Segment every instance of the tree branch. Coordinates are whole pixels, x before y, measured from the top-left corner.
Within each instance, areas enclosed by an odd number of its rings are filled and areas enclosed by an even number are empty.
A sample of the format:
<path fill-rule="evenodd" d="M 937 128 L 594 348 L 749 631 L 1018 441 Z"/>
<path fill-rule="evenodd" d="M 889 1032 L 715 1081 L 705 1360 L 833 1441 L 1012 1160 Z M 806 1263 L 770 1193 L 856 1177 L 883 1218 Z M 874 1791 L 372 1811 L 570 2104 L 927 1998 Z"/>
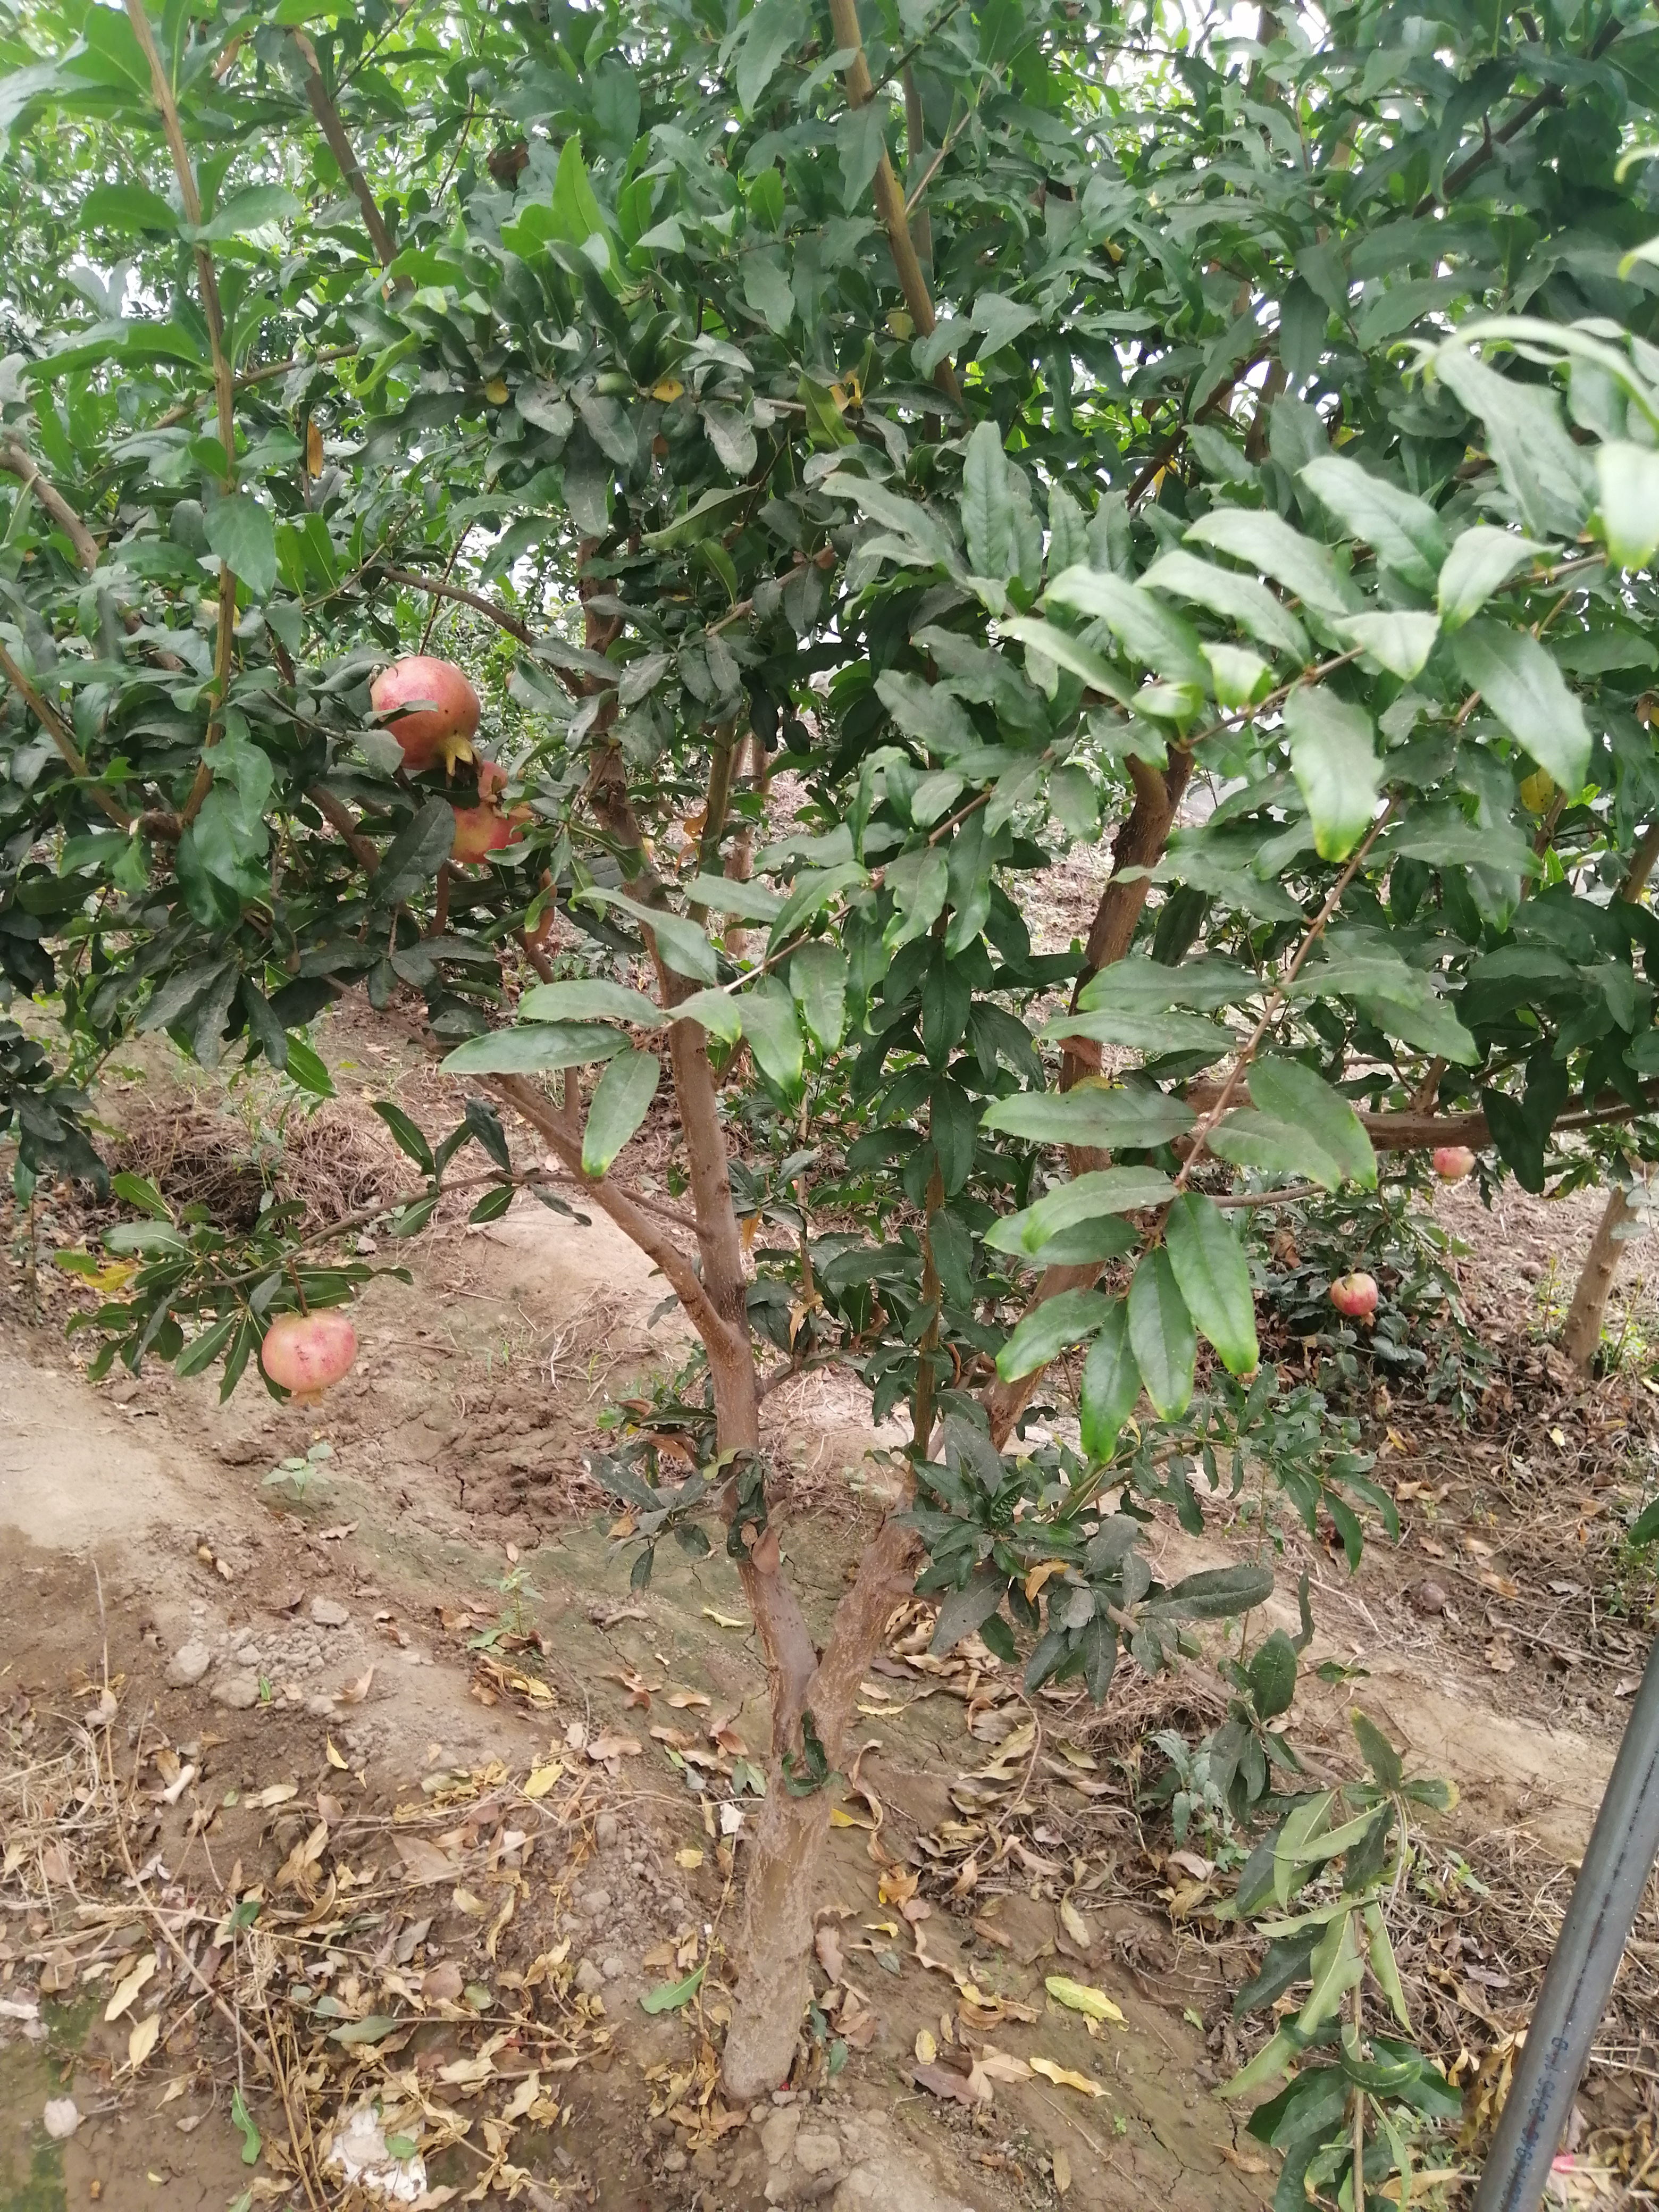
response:
<path fill-rule="evenodd" d="M 100 551 L 95 539 L 64 497 L 43 475 L 36 460 L 19 444 L 9 438 L 0 441 L 0 470 L 18 478 L 22 488 L 20 497 L 33 494 L 43 510 L 70 539 L 78 560 L 89 574 L 96 569 Z"/>
<path fill-rule="evenodd" d="M 220 443 L 225 457 L 224 495 L 232 496 L 235 491 L 234 379 L 226 341 L 222 310 L 211 252 L 199 242 L 194 248 L 199 291 L 209 337 L 215 383 Z M 203 208 L 174 94 L 162 64 L 143 0 L 125 0 L 129 21 L 150 69 L 153 92 L 179 184 L 185 222 L 199 228 Z M 235 619 L 236 579 L 228 564 L 221 559 L 213 708 L 204 741 L 204 755 L 219 742 L 228 703 Z M 212 782 L 211 766 L 203 758 L 179 818 L 185 827 L 195 818 Z"/>
<path fill-rule="evenodd" d="M 937 327 L 936 315 L 910 229 L 904 197 L 884 143 L 873 179 L 874 199 L 885 228 L 900 285 L 920 337 L 930 337 Z M 855 0 L 830 0 L 830 15 L 837 48 L 852 53 L 843 76 L 849 107 L 858 109 L 872 100 L 873 88 L 863 46 Z M 942 360 L 934 371 L 934 381 L 953 406 L 962 412 L 964 404 L 955 374 L 948 360 Z"/>
<path fill-rule="evenodd" d="M 295 28 L 290 33 L 304 65 L 307 99 L 346 184 L 357 198 L 372 243 L 383 269 L 396 258 L 397 244 L 360 166 L 337 107 L 327 91 L 314 46 L 305 32 Z"/>
<path fill-rule="evenodd" d="M 377 871 L 380 856 L 378 849 L 362 832 L 347 805 L 319 783 L 307 787 L 307 795 L 345 842 L 360 866 L 370 876 Z"/>
<path fill-rule="evenodd" d="M 1451 171 L 1443 174 L 1439 191 L 1431 190 L 1423 195 L 1413 212 L 1419 219 L 1431 213 L 1437 204 L 1448 204 L 1481 169 L 1494 159 L 1498 149 L 1509 143 L 1547 107 L 1561 105 L 1565 96 L 1559 85 L 1550 85 L 1525 102 L 1506 125 L 1494 134 L 1486 125 L 1481 143 Z M 1611 16 L 1592 45 L 1589 59 L 1599 59 L 1619 37 L 1625 25 L 1617 15 Z"/>
<path fill-rule="evenodd" d="M 45 728 L 76 777 L 86 782 L 93 801 L 119 830 L 131 831 L 132 820 L 94 778 L 90 767 L 78 748 L 66 724 L 17 665 L 3 645 L 0 645 L 0 669 Z"/>

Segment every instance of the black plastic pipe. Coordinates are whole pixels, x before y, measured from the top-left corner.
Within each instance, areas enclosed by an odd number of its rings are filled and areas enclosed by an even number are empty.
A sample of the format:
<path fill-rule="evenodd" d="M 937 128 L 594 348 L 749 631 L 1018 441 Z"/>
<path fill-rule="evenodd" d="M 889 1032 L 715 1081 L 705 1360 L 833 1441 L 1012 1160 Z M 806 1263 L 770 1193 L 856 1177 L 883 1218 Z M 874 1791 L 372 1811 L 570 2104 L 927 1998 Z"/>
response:
<path fill-rule="evenodd" d="M 1474 2201 L 1474 2212 L 1536 2212 L 1659 1847 L 1659 1638 L 1655 1640 L 1531 2021 Z"/>

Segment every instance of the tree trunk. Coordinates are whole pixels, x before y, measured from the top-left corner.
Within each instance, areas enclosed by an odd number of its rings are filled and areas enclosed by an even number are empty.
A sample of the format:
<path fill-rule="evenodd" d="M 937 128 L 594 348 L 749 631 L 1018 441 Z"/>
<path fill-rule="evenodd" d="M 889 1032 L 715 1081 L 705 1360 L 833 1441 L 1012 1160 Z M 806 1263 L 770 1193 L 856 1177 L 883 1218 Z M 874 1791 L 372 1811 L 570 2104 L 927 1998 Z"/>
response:
<path fill-rule="evenodd" d="M 736 2102 L 750 2103 L 787 2081 L 811 1992 L 810 1972 L 819 1863 L 829 1826 L 831 1793 L 826 1786 L 801 1796 L 789 1791 L 775 1757 L 747 1861 L 738 1948 L 738 1983 L 722 2063 L 726 2093 Z M 808 1685 L 805 1702 L 832 1767 L 842 1755 L 860 1683 L 892 1612 L 912 1591 L 918 1547 L 914 1533 L 890 1519 L 866 1548 L 854 1581 L 836 1607 L 830 1640 Z"/>
<path fill-rule="evenodd" d="M 1561 1348 L 1575 1369 L 1588 1374 L 1600 1345 L 1609 1294 L 1616 1273 L 1624 1241 L 1620 1233 L 1633 1212 L 1625 1188 L 1616 1186 L 1610 1191 L 1580 1273 L 1561 1339 Z"/>

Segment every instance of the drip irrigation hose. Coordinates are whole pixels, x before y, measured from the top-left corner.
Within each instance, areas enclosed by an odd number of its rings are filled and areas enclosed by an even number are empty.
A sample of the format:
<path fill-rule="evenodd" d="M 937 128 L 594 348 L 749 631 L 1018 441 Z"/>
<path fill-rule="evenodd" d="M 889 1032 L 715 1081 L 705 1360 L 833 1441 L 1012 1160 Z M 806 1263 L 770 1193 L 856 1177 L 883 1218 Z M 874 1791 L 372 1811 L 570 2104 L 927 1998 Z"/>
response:
<path fill-rule="evenodd" d="M 1544 1981 L 1474 2201 L 1474 2212 L 1536 2212 L 1659 1847 L 1659 1638 L 1656 1638 Z"/>

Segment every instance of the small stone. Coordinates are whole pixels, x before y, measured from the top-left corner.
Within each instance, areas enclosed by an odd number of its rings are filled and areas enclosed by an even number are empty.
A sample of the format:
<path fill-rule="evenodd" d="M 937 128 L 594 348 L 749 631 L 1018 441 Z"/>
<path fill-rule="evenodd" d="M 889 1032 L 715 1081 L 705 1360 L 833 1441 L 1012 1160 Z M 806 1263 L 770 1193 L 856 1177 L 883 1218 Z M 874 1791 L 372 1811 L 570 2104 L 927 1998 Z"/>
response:
<path fill-rule="evenodd" d="M 247 1710 L 258 1703 L 260 1696 L 260 1682 L 258 1674 L 250 1669 L 222 1677 L 216 1685 L 211 1694 L 214 1702 L 234 1710 Z"/>
<path fill-rule="evenodd" d="M 336 1711 L 336 1700 L 327 1694 L 312 1694 L 304 1699 L 304 1710 L 311 1717 L 325 1719 L 333 1719 Z"/>
<path fill-rule="evenodd" d="M 1426 1579 L 1409 1588 L 1407 1594 L 1413 1608 L 1421 1614 L 1436 1615 L 1444 1613 L 1449 1602 L 1449 1595 L 1442 1585 L 1431 1579 Z"/>
<path fill-rule="evenodd" d="M 595 1916 L 609 1911 L 612 1904 L 611 1893 L 601 1887 L 593 1887 L 579 1893 L 577 1902 L 584 1912 Z"/>
<path fill-rule="evenodd" d="M 619 1832 L 619 1823 L 615 1814 L 605 1812 L 598 1816 L 595 1828 L 596 1842 L 601 1849 L 610 1847 L 617 1842 Z"/>
<path fill-rule="evenodd" d="M 773 2112 L 760 2128 L 762 2150 L 769 2166 L 779 2166 L 791 2157 L 800 2124 L 800 2112 L 797 2109 L 785 2109 Z"/>
<path fill-rule="evenodd" d="M 67 2097 L 48 2100 L 43 2111 L 43 2124 L 48 2137 L 54 2142 L 66 2141 L 75 2134 L 81 2122 L 81 2115 L 74 2099 Z"/>
<path fill-rule="evenodd" d="M 249 1643 L 241 1646 L 234 1655 L 238 1666 L 258 1668 L 262 1663 L 262 1656 L 255 1644 Z"/>
<path fill-rule="evenodd" d="M 793 2154 L 796 2164 L 805 2172 L 811 2175 L 823 2175 L 838 2171 L 842 2163 L 842 2154 L 838 2137 L 826 2130 L 802 2129 L 795 2139 Z"/>
<path fill-rule="evenodd" d="M 605 1979 L 609 1982 L 615 1982 L 622 1978 L 627 1971 L 627 1962 L 620 1956 L 613 1955 L 603 1960 L 601 1972 Z"/>
<path fill-rule="evenodd" d="M 204 1643 L 193 1639 L 180 1646 L 166 1669 L 166 1680 L 172 1686 L 192 1686 L 202 1680 L 212 1665 L 212 1653 Z"/>
<path fill-rule="evenodd" d="M 691 2170 L 700 2179 L 711 2180 L 718 2179 L 720 2172 L 720 2163 L 716 2153 L 711 2148 L 706 2147 L 696 2152 L 691 2158 Z"/>
<path fill-rule="evenodd" d="M 678 2148 L 672 2148 L 664 2154 L 662 2163 L 665 2172 L 671 2173 L 679 2173 L 684 2170 L 688 2162 L 685 2152 Z"/>
<path fill-rule="evenodd" d="M 349 1625 L 350 1617 L 348 1608 L 337 1600 L 320 1595 L 313 1598 L 309 1610 L 310 1620 L 317 1626 L 330 1628 L 339 1628 Z"/>
<path fill-rule="evenodd" d="M 596 1995 L 604 1986 L 604 1977 L 600 1969 L 591 1959 L 584 1958 L 578 1964 L 574 1976 L 574 1986 L 580 1994 L 589 1996 Z"/>

